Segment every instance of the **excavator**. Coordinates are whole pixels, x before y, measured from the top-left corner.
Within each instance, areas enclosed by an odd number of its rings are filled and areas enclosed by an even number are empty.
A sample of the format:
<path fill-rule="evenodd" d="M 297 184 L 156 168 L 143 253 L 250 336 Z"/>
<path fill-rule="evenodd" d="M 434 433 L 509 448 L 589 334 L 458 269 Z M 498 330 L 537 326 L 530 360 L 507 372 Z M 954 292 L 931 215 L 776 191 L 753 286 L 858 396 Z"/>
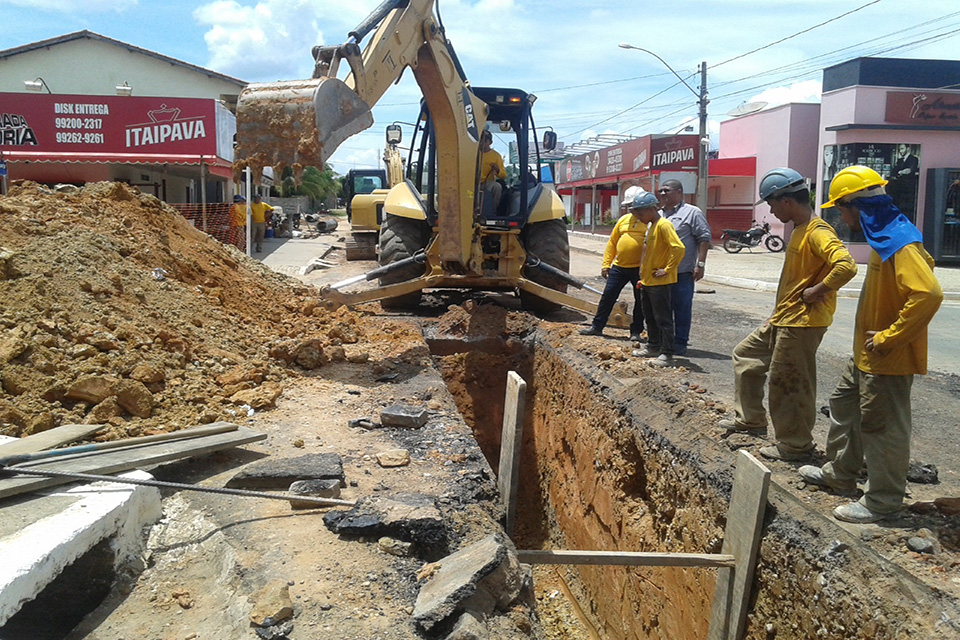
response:
<path fill-rule="evenodd" d="M 347 172 L 344 182 L 344 195 L 346 200 L 347 218 L 351 225 L 351 236 L 347 241 L 345 247 L 345 256 L 348 261 L 359 260 L 375 260 L 377 256 L 377 245 L 380 228 L 383 221 L 383 209 L 386 197 L 391 188 L 404 181 L 404 165 L 402 156 L 398 146 L 402 139 L 402 131 L 399 124 L 395 123 L 386 128 L 386 145 L 383 156 L 385 169 L 353 169 Z"/>
<path fill-rule="evenodd" d="M 559 196 L 539 182 L 540 159 L 532 113 L 535 96 L 517 89 L 473 87 L 468 81 L 431 0 L 385 0 L 349 34 L 345 44 L 313 47 L 314 71 L 312 79 L 247 85 L 238 100 L 235 174 L 249 167 L 256 180 L 264 166 L 291 167 L 296 178 L 306 166 L 322 166 L 344 140 L 373 125 L 371 108 L 409 67 L 422 93 L 421 111 L 412 140 L 403 179 L 391 187 L 384 200 L 376 270 L 321 288 L 321 304 L 330 309 L 379 299 L 384 308 L 406 308 L 418 304 L 424 288 L 467 288 L 518 291 L 523 309 L 544 312 L 566 306 L 593 315 L 597 304 L 567 294 L 567 286 L 593 290 L 569 275 L 569 243 L 565 212 Z M 515 137 L 519 168 L 496 208 L 480 187 L 481 132 L 489 125 Z M 631 321 L 622 305 L 611 314 L 609 325 L 627 327 Z M 542 145 L 546 151 L 556 147 L 556 133 L 547 130 Z M 343 62 L 350 68 L 343 81 L 336 77 Z M 378 286 L 347 291 L 364 282 L 375 280 Z M 360 43 L 372 33 L 362 51 Z"/>

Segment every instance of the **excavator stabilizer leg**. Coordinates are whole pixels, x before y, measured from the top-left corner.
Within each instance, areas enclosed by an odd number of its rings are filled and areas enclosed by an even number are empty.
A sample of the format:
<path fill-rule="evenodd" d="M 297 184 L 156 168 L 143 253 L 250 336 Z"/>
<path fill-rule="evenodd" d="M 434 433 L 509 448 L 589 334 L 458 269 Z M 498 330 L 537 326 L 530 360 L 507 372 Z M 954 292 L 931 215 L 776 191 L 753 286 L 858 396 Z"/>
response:
<path fill-rule="evenodd" d="M 249 166 L 258 180 L 263 167 L 272 166 L 281 170 L 286 166 L 292 166 L 297 183 L 304 167 L 312 165 L 321 169 L 339 145 L 347 138 L 372 126 L 373 120 L 369 106 L 343 82 L 335 77 L 314 79 L 250 84 L 240 94 L 237 109 L 237 141 L 235 169 L 237 176 L 244 167 Z"/>

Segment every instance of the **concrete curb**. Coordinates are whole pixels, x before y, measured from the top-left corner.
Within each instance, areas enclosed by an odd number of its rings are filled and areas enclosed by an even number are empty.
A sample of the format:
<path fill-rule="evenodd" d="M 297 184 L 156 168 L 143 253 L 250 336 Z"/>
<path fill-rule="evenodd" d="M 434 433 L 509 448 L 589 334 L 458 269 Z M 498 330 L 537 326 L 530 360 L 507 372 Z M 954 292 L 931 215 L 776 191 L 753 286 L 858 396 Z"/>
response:
<path fill-rule="evenodd" d="M 777 292 L 778 282 L 770 282 L 745 278 L 717 275 L 708 273 L 703 276 L 702 282 L 707 282 L 740 288 L 762 291 Z M 860 288 L 841 288 L 838 292 L 839 297 L 858 298 L 860 294 Z M 602 256 L 604 251 L 571 245 L 571 249 L 577 252 Z M 950 292 L 944 291 L 943 295 L 944 299 L 953 301 L 960 300 L 960 292 Z M 595 235 L 571 230 L 570 235 L 574 236 L 595 238 Z"/>

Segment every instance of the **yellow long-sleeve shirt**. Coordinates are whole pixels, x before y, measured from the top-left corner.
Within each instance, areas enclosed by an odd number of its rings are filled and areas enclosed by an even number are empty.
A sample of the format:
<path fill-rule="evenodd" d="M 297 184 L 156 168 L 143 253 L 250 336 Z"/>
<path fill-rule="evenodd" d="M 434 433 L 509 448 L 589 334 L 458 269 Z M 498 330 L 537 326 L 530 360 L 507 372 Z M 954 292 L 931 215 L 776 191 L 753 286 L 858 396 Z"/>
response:
<path fill-rule="evenodd" d="M 507 176 L 506 171 L 502 157 L 497 151 L 491 149 L 482 154 L 481 163 L 481 182 L 485 182 L 497 179 L 505 179 Z M 491 165 L 496 163 L 496 171 L 494 172 Z"/>
<path fill-rule="evenodd" d="M 644 253 L 640 273 L 640 281 L 643 286 L 658 286 L 676 283 L 678 267 L 685 253 L 685 248 L 671 223 L 663 217 L 658 217 L 656 221 L 651 224 L 647 232 Z M 658 269 L 665 269 L 666 273 L 663 277 L 655 278 L 653 272 Z"/>
<path fill-rule="evenodd" d="M 770 322 L 773 326 L 788 327 L 825 327 L 831 325 L 836 307 L 836 291 L 856 275 L 857 268 L 854 260 L 831 226 L 821 218 L 813 217 L 806 224 L 795 228 L 788 244 L 778 287 L 776 303 Z M 831 290 L 822 301 L 809 306 L 803 300 L 803 291 L 821 282 Z"/>
<path fill-rule="evenodd" d="M 627 213 L 619 218 L 611 233 L 603 255 L 602 268 L 609 268 L 612 264 L 624 268 L 632 268 L 640 266 L 643 253 L 643 245 L 648 225 L 638 220 L 632 213 Z"/>
<path fill-rule="evenodd" d="M 860 370 L 871 374 L 894 375 L 927 374 L 927 328 L 943 300 L 942 288 L 933 273 L 934 260 L 918 241 L 905 246 L 883 263 L 876 251 L 871 251 L 866 276 L 859 301 L 854 338 L 854 354 L 856 365 Z M 865 350 L 867 331 L 878 331 L 874 336 L 875 351 Z"/>

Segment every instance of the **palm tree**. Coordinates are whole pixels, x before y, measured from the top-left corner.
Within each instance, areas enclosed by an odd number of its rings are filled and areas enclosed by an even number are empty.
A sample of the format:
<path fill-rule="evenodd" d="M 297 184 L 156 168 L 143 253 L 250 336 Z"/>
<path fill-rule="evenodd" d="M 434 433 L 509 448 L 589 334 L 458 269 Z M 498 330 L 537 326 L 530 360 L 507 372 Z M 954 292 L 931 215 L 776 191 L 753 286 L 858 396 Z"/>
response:
<path fill-rule="evenodd" d="M 296 186 L 292 170 L 289 166 L 283 170 L 282 177 L 277 187 L 280 197 L 291 197 L 299 195 L 309 196 L 313 200 L 325 200 L 331 196 L 335 196 L 339 186 L 331 166 L 327 165 L 322 171 L 316 167 L 308 166 L 304 169 L 301 184 Z"/>

